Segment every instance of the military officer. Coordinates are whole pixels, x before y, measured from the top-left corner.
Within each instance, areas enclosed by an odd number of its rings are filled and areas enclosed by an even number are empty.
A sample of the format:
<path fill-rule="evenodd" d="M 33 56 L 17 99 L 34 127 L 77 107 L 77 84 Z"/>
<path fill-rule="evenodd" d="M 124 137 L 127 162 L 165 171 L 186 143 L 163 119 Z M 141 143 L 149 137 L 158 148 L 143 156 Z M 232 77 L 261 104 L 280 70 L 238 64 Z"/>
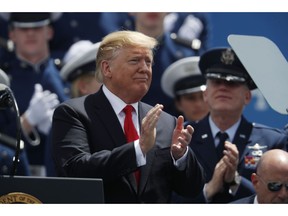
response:
<path fill-rule="evenodd" d="M 184 115 L 186 121 L 198 121 L 207 115 L 209 111 L 207 103 L 203 99 L 203 92 L 206 88 L 206 81 L 204 76 L 202 75 L 198 66 L 199 60 L 199 56 L 193 56 L 181 59 L 177 61 L 172 64 L 165 70 L 161 79 L 161 86 L 165 94 L 174 99 L 175 107 L 180 113 Z"/>
<path fill-rule="evenodd" d="M 26 152 L 24 147 L 23 141 L 21 141 L 20 146 L 19 162 L 17 167 L 16 168 L 15 173 L 12 173 L 13 161 L 13 160 L 17 146 L 16 145 L 16 139 L 13 138 L 6 135 L 7 134 L 0 133 L 0 175 L 21 175 L 26 176 L 30 175 L 29 164 Z M 0 83 L 6 85 L 4 86 L 10 87 L 10 82 L 9 78 L 4 71 L 0 69 Z M 1 112 L 5 109 L 10 109 L 7 107 L 1 107 L 0 112 Z M 3 99 L 2 97 L 1 100 Z"/>
<path fill-rule="evenodd" d="M 239 198 L 255 193 L 250 180 L 250 175 L 254 172 L 258 162 L 264 152 L 275 148 L 287 150 L 287 137 L 281 130 L 260 124 L 250 122 L 244 117 L 242 112 L 251 99 L 251 90 L 257 87 L 234 52 L 231 48 L 217 48 L 206 51 L 200 58 L 199 66 L 202 73 L 207 79 L 204 95 L 204 100 L 208 103 L 210 112 L 205 118 L 193 125 L 195 131 L 194 132 L 190 145 L 206 172 L 207 177 L 205 186 L 203 191 L 198 197 L 197 202 L 226 203 Z M 218 132 L 226 133 L 226 141 L 219 154 L 223 153 L 224 155 L 217 155 L 217 149 L 221 149 L 219 142 Z"/>
<path fill-rule="evenodd" d="M 62 79 L 70 83 L 70 96 L 73 98 L 78 97 L 89 94 L 94 93 L 99 90 L 101 84 L 95 79 L 96 61 L 96 57 L 100 43 L 99 42 L 94 44 L 88 40 L 82 40 L 73 44 L 63 58 L 64 66 L 61 68 L 60 75 Z"/>
<path fill-rule="evenodd" d="M 9 17 L 9 37 L 15 47 L 12 58 L 10 58 L 7 64 L 8 66 L 5 71 L 8 75 L 11 81 L 11 88 L 17 101 L 21 118 L 23 137 L 26 141 L 27 153 L 31 170 L 31 175 L 45 175 L 44 156 L 44 151 L 46 143 L 46 139 L 49 134 L 51 126 L 54 107 L 61 102 L 69 98 L 65 92 L 66 86 L 61 78 L 52 58 L 50 57 L 49 42 L 53 35 L 53 30 L 50 26 L 51 13 L 23 13 L 11 13 Z M 0 117 L 0 131 L 14 137 L 16 132 L 16 126 L 13 117 L 9 118 L 4 115 Z"/>

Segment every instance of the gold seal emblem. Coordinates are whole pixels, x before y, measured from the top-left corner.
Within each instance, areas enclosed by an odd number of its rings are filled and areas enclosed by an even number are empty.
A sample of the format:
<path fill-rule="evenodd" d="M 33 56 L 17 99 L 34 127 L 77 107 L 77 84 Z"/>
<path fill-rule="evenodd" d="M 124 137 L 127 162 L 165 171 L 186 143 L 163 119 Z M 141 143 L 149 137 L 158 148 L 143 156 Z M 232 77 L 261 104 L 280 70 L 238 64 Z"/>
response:
<path fill-rule="evenodd" d="M 20 192 L 15 192 L 11 193 L 4 195 L 0 197 L 0 204 L 13 204 L 11 203 L 17 204 L 15 203 L 22 204 L 42 204 L 42 202 L 40 200 L 29 194 L 24 193 Z"/>

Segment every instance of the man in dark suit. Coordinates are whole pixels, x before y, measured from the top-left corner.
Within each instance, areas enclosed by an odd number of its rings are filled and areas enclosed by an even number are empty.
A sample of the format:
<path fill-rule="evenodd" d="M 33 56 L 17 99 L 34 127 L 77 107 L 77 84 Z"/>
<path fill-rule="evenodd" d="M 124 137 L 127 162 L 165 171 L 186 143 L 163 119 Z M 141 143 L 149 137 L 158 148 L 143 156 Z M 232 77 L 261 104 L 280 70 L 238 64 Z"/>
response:
<path fill-rule="evenodd" d="M 163 105 L 157 104 L 153 107 L 140 101 L 147 92 L 151 83 L 152 75 L 153 50 L 157 44 L 156 40 L 141 33 L 132 31 L 119 31 L 108 35 L 101 41 L 96 60 L 96 79 L 103 84 L 97 93 L 67 101 L 58 107 L 54 112 L 52 128 L 52 134 L 53 153 L 58 174 L 62 176 L 98 178 L 102 178 L 104 183 L 105 203 L 165 203 L 170 202 L 172 191 L 188 197 L 192 197 L 198 194 L 203 188 L 204 183 L 203 170 L 192 151 L 188 146 L 194 129 L 190 126 L 183 128 L 184 116 L 179 116 L 177 120 L 172 116 L 162 111 Z M 127 133 L 125 132 L 126 118 L 123 110 L 128 105 L 133 106 L 132 119 L 139 137 L 131 142 L 126 140 Z M 135 171 L 140 171 L 140 180 L 138 183 L 134 175 Z"/>
<path fill-rule="evenodd" d="M 125 20 L 123 20 L 125 13 L 104 13 L 102 16 L 102 22 L 108 32 L 112 32 L 114 28 L 118 25 L 118 29 L 134 30 L 145 34 L 158 40 L 158 45 L 156 51 L 155 49 L 152 68 L 154 72 L 152 81 L 148 91 L 143 98 L 142 101 L 151 105 L 158 103 L 164 105 L 164 110 L 170 114 L 177 116 L 180 114 L 176 109 L 173 99 L 166 95 L 161 88 L 161 78 L 167 67 L 176 61 L 186 57 L 197 56 L 206 50 L 206 38 L 203 34 L 208 36 L 207 29 L 207 23 L 202 20 L 199 16 L 194 16 L 191 14 L 190 30 L 194 29 L 185 34 L 191 38 L 188 40 L 184 39 L 181 34 L 176 34 L 176 32 L 169 32 L 173 26 L 171 18 L 170 19 L 170 30 L 165 29 L 166 19 L 168 13 L 162 12 L 134 12 L 128 14 Z M 175 18 L 183 18 L 180 12 Z M 109 20 L 109 24 L 107 24 L 107 20 Z M 197 47 L 193 45 L 198 44 Z M 194 34 L 191 33 L 193 30 Z M 187 13 L 186 16 L 188 18 Z"/>
<path fill-rule="evenodd" d="M 203 191 L 195 202 L 226 203 L 241 197 L 247 196 L 254 193 L 254 189 L 250 179 L 251 174 L 255 172 L 256 166 L 263 153 L 270 149 L 287 149 L 287 136 L 281 131 L 277 129 L 262 125 L 248 122 L 242 114 L 243 110 L 249 103 L 251 99 L 251 92 L 256 86 L 232 49 L 228 48 L 216 48 L 208 51 L 201 56 L 199 64 L 200 69 L 207 79 L 204 95 L 204 100 L 209 104 L 210 113 L 203 119 L 196 124 L 192 125 L 195 131 L 190 146 L 196 154 L 206 173 L 206 183 Z M 218 145 L 219 141 L 218 132 L 227 133 L 225 146 Z M 219 154 L 216 153 L 220 149 Z M 224 152 L 224 156 L 220 155 Z"/>
<path fill-rule="evenodd" d="M 237 200 L 231 203 L 236 204 L 272 204 L 288 203 L 288 152 L 278 149 L 273 149 L 265 152 L 259 161 L 257 166 L 256 173 L 251 174 L 251 180 L 255 189 L 256 193 L 254 195 Z"/>

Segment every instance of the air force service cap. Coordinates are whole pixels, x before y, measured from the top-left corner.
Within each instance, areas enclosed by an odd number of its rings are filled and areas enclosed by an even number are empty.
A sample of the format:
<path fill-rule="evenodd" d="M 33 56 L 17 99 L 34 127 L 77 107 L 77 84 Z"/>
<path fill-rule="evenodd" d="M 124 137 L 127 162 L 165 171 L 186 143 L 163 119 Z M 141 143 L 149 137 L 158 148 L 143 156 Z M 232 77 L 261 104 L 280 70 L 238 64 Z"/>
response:
<path fill-rule="evenodd" d="M 183 58 L 175 62 L 168 67 L 164 72 L 161 79 L 161 87 L 165 94 L 172 98 L 182 95 L 200 91 L 204 91 L 206 88 L 205 84 L 207 79 L 202 75 L 198 66 L 199 60 L 199 56 L 194 56 L 190 57 Z"/>
<path fill-rule="evenodd" d="M 216 48 L 207 51 L 200 57 L 199 66 L 202 73 L 207 79 L 218 79 L 225 80 L 229 82 L 233 82 L 246 83 L 250 90 L 257 88 L 247 71 L 235 53 L 231 48 Z"/>
<path fill-rule="evenodd" d="M 16 13 L 10 13 L 9 20 L 9 22 L 12 27 L 23 28 L 36 28 L 45 26 L 50 24 L 51 18 L 51 13 L 46 13 L 30 12 L 32 13 L 24 12 L 18 12 Z"/>
<path fill-rule="evenodd" d="M 95 73 L 96 67 L 96 57 L 100 44 L 100 42 L 93 44 L 91 41 L 85 40 L 81 41 L 79 41 L 73 44 L 63 58 L 64 64 L 60 72 L 60 76 L 66 81 L 71 82 L 73 81 L 82 74 Z"/>

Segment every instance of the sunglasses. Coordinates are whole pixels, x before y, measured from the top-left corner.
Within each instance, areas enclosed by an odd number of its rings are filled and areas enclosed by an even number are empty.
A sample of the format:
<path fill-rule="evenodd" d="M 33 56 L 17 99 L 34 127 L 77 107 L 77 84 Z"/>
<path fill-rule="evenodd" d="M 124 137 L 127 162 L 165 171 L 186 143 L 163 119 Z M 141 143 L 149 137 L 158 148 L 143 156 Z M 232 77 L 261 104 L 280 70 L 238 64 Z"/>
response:
<path fill-rule="evenodd" d="M 267 184 L 267 189 L 268 187 L 269 191 L 273 192 L 277 192 L 281 190 L 284 185 L 285 187 L 288 192 L 288 183 L 276 182 L 268 182 L 264 180 L 261 176 L 257 174 L 257 177 L 258 175 L 260 179 L 263 183 Z"/>

